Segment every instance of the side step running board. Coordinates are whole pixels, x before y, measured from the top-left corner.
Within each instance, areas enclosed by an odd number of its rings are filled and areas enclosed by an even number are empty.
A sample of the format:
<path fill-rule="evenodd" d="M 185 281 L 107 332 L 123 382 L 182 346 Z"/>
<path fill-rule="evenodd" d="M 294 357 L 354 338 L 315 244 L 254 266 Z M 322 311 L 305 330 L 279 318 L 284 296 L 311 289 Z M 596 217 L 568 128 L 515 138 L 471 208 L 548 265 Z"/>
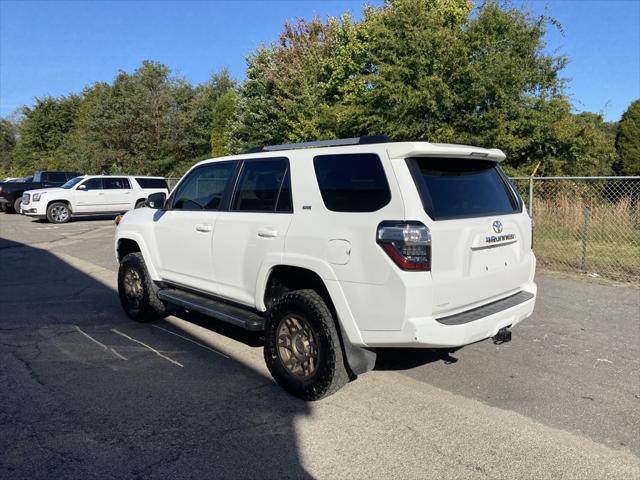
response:
<path fill-rule="evenodd" d="M 260 331 L 264 330 L 264 318 L 257 313 L 234 306 L 200 295 L 182 290 L 167 288 L 158 291 L 158 297 L 162 300 L 175 305 L 215 318 L 251 331 Z"/>

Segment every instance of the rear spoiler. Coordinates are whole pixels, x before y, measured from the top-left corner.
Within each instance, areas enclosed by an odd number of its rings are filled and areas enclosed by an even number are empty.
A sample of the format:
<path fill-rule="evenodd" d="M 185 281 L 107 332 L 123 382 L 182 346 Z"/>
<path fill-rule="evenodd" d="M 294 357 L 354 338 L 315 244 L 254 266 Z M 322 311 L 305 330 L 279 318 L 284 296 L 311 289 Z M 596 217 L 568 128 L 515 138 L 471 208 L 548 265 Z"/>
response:
<path fill-rule="evenodd" d="M 480 160 L 490 160 L 496 162 L 502 162 L 507 156 L 499 149 L 486 149 L 472 146 L 449 144 L 443 144 L 424 142 L 403 142 L 391 145 L 386 149 L 390 159 L 428 156 L 466 158 L 476 158 Z"/>

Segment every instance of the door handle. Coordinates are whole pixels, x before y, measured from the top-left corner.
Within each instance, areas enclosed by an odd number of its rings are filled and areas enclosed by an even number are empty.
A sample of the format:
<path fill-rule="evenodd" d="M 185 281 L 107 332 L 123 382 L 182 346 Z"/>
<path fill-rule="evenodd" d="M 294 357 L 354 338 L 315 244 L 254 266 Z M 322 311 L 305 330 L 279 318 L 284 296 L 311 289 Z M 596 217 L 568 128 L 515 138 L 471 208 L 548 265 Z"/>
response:
<path fill-rule="evenodd" d="M 270 227 L 266 227 L 268 228 L 263 228 L 258 230 L 258 236 L 264 238 L 274 238 L 278 236 L 278 231 Z"/>
<path fill-rule="evenodd" d="M 208 224 L 197 224 L 195 227 L 196 231 L 203 232 L 211 232 L 213 228 L 212 229 L 212 225 Z"/>

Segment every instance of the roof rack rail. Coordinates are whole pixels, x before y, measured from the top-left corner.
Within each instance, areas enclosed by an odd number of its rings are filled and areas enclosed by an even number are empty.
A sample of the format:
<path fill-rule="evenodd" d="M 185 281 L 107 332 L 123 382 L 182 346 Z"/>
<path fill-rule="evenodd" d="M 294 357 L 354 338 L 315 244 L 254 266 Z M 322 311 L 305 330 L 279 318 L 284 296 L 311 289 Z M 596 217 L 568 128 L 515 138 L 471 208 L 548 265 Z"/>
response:
<path fill-rule="evenodd" d="M 372 136 L 366 136 L 340 139 L 315 141 L 309 142 L 264 146 L 255 147 L 248 149 L 245 153 L 253 153 L 266 152 L 297 149 L 312 148 L 342 146 L 359 145 L 385 143 L 392 142 L 392 139 L 386 135 L 376 135 Z"/>

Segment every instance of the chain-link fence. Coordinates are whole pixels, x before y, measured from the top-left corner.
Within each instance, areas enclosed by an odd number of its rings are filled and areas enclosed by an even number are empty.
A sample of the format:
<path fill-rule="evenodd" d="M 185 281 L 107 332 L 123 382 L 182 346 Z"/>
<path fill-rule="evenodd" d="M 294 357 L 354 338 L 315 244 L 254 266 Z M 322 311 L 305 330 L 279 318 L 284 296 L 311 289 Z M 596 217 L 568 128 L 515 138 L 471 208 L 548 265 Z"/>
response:
<path fill-rule="evenodd" d="M 180 178 L 172 177 L 168 177 L 167 180 L 169 186 L 169 190 L 172 190 L 175 185 L 179 182 Z"/>
<path fill-rule="evenodd" d="M 640 177 L 533 177 L 514 177 L 513 182 L 519 190 L 535 223 L 534 246 L 539 265 L 550 269 L 574 271 L 640 284 Z M 180 178 L 168 178 L 169 186 L 173 188 Z"/>
<path fill-rule="evenodd" d="M 569 270 L 636 283 L 640 283 L 640 177 L 536 177 L 512 179 L 522 195 L 534 220 L 534 248 L 540 265 L 552 269 Z"/>

